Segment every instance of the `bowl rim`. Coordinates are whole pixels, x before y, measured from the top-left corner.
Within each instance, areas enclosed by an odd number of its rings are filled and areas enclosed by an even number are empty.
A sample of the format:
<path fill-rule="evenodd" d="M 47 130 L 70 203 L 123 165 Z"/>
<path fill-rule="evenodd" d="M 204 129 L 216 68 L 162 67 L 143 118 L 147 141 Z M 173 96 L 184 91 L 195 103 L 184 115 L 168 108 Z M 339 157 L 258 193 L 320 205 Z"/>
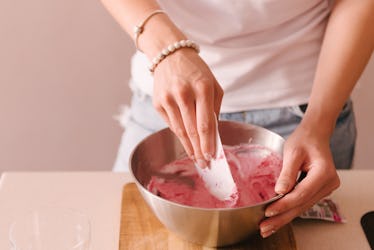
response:
<path fill-rule="evenodd" d="M 256 203 L 249 206 L 233 207 L 213 208 L 199 207 L 187 205 L 168 200 L 159 196 L 155 194 L 150 191 L 140 183 L 138 179 L 135 175 L 133 171 L 131 162 L 134 154 L 137 148 L 145 141 L 150 137 L 159 132 L 168 130 L 173 133 L 168 127 L 156 131 L 142 139 L 136 146 L 132 151 L 129 158 L 129 163 L 128 161 L 130 173 L 137 187 L 141 189 L 147 193 L 151 195 L 151 197 L 155 198 L 163 202 L 165 202 L 171 205 L 177 206 L 182 208 L 186 208 L 190 209 L 208 211 L 229 211 L 246 209 L 255 207 L 259 207 L 273 202 L 283 197 L 285 194 L 277 194 L 273 197 L 269 199 L 262 202 Z M 275 135 L 284 141 L 286 140 L 283 137 L 276 133 L 272 131 L 265 128 L 248 123 L 240 123 L 242 122 L 224 120 L 218 122 L 229 123 L 235 123 L 239 125 L 248 125 L 256 129 L 265 130 L 270 133 Z"/>

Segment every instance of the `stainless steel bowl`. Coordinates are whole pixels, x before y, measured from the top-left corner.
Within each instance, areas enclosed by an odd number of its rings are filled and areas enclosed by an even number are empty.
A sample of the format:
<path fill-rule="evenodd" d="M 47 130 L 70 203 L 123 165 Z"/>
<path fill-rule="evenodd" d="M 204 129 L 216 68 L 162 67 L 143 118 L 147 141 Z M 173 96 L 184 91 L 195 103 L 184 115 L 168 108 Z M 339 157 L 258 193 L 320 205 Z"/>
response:
<path fill-rule="evenodd" d="M 132 153 L 130 160 L 130 170 L 135 180 L 137 187 L 144 198 L 157 217 L 168 229 L 186 240 L 199 244 L 212 247 L 230 245 L 245 239 L 257 231 L 259 223 L 264 216 L 264 210 L 266 205 L 279 198 L 278 196 L 259 204 L 252 206 L 237 208 L 214 208 L 210 209 L 193 207 L 184 205 L 169 201 L 155 195 L 147 190 L 146 186 L 150 180 L 151 176 L 158 172 L 162 166 L 175 160 L 185 155 L 184 149 L 175 135 L 168 129 L 163 129 L 149 136 L 139 143 Z M 257 126 L 235 122 L 227 121 L 219 121 L 219 130 L 223 144 L 228 145 L 236 145 L 242 143 L 246 143 L 250 140 L 253 143 L 265 146 L 281 154 L 283 149 L 284 139 L 280 136 L 266 129 Z"/>

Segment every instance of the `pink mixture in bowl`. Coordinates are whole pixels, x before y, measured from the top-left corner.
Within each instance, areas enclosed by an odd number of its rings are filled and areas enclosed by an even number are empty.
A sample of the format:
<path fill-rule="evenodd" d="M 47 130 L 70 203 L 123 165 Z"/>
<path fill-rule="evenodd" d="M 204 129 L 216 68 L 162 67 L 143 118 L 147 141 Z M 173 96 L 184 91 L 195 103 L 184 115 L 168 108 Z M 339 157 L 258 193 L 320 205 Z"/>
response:
<path fill-rule="evenodd" d="M 195 168 L 193 161 L 188 158 L 179 159 L 164 166 L 159 174 L 152 176 L 150 181 L 147 186 L 148 190 L 165 199 L 178 203 L 195 207 L 210 208 L 217 208 L 236 207 L 251 206 L 273 198 L 276 194 L 274 188 L 277 179 L 280 173 L 282 165 L 282 157 L 277 153 L 263 146 L 252 144 L 241 144 L 237 146 L 224 146 L 225 155 L 230 166 L 231 172 L 238 189 L 238 198 L 235 203 L 220 200 L 216 198 L 207 190 L 203 181 L 198 174 Z"/>

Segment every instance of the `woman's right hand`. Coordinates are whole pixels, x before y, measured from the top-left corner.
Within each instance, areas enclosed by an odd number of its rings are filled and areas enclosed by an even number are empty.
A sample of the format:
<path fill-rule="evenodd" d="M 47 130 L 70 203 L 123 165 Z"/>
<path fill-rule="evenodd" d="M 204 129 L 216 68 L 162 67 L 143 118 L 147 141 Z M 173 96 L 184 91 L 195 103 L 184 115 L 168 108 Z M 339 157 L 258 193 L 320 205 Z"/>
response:
<path fill-rule="evenodd" d="M 214 157 L 215 151 L 215 114 L 219 114 L 223 94 L 223 90 L 213 75 L 209 68 L 194 49 L 188 48 L 182 48 L 167 56 L 155 69 L 154 76 L 153 105 L 179 139 L 184 147 L 189 157 L 196 160 L 197 164 L 201 167 L 205 167 L 207 161 Z"/>
<path fill-rule="evenodd" d="M 179 138 L 189 156 L 195 158 L 200 166 L 204 167 L 204 159 L 208 160 L 215 152 L 215 112 L 218 116 L 223 95 L 223 91 L 210 70 L 206 64 L 192 48 L 182 48 L 169 55 L 159 63 L 154 72 L 154 90 L 153 101 L 154 105 L 172 130 Z M 151 61 L 165 46 L 178 41 L 188 39 L 183 33 L 172 21 L 167 15 L 163 14 L 154 15 L 148 18 L 154 11 L 161 9 L 156 0 L 125 1 L 121 0 L 101 0 L 118 22 L 130 35 L 141 50 Z M 134 26 L 146 21 L 143 27 L 143 32 L 136 38 L 134 31 Z"/>

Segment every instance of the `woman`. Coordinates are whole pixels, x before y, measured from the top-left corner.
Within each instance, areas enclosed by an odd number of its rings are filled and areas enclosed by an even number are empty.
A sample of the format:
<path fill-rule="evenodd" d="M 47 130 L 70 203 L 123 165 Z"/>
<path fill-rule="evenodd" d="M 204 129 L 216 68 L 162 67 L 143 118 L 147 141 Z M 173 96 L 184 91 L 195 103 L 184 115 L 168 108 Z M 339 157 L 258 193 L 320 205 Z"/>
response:
<path fill-rule="evenodd" d="M 119 23 L 134 40 L 138 49 L 132 60 L 132 73 L 131 86 L 134 92 L 130 114 L 115 170 L 125 170 L 129 153 L 137 142 L 149 134 L 167 125 L 178 136 L 188 155 L 202 167 L 211 159 L 214 153 L 214 135 L 215 114 L 220 114 L 220 119 L 229 119 L 252 123 L 268 128 L 287 138 L 284 149 L 282 170 L 274 191 L 286 195 L 265 209 L 267 218 L 260 225 L 261 235 L 266 238 L 340 185 L 335 168 L 351 168 L 355 141 L 355 127 L 352 106 L 349 96 L 372 53 L 374 41 L 374 1 L 370 0 L 282 0 L 259 1 L 251 0 L 221 1 L 213 0 L 192 1 L 184 0 L 137 0 L 101 0 Z M 307 176 L 294 188 L 298 170 L 307 171 Z M 153 74 L 147 74 L 149 63 Z"/>

